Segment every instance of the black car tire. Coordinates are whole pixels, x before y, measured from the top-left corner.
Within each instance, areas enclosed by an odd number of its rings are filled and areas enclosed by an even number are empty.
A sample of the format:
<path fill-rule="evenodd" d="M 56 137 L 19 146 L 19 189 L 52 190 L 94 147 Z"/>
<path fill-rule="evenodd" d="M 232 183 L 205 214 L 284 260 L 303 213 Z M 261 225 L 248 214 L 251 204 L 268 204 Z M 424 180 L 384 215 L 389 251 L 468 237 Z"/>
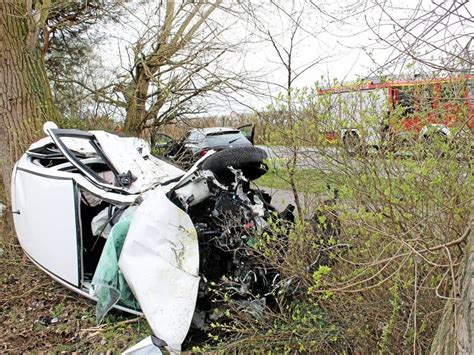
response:
<path fill-rule="evenodd" d="M 236 147 L 217 152 L 213 154 L 203 162 L 202 168 L 205 170 L 209 170 L 215 174 L 217 179 L 223 183 L 228 183 L 234 181 L 234 174 L 227 168 L 231 166 L 235 169 L 240 169 L 246 178 L 250 180 L 256 179 L 266 173 L 268 169 L 264 161 L 267 157 L 266 151 L 256 147 Z"/>
<path fill-rule="evenodd" d="M 343 145 L 349 156 L 354 156 L 361 153 L 362 151 L 362 145 L 361 140 L 359 136 L 356 132 L 352 131 L 349 131 L 344 134 L 343 139 Z"/>
<path fill-rule="evenodd" d="M 449 143 L 447 135 L 440 131 L 432 132 L 425 135 L 423 145 L 424 143 L 424 157 L 431 157 L 440 158 L 444 157 L 445 153 L 443 149 L 442 145 L 446 145 Z"/>

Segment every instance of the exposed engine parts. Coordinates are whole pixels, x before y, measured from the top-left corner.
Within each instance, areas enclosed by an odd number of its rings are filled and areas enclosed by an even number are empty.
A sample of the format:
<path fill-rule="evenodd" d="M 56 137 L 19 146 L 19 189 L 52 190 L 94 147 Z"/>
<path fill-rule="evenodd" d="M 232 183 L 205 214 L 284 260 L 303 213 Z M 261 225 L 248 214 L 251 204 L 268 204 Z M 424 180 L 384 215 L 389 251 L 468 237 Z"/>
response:
<path fill-rule="evenodd" d="M 271 284 L 278 276 L 275 271 L 265 269 L 253 245 L 255 237 L 263 233 L 270 218 L 280 218 L 279 214 L 270 204 L 271 196 L 264 192 L 250 188 L 250 180 L 259 174 L 260 164 L 255 164 L 254 169 L 237 169 L 230 165 L 226 167 L 227 173 L 219 168 L 216 173 L 209 170 L 197 170 L 186 185 L 179 186 L 172 192 L 170 199 L 187 211 L 195 226 L 198 236 L 200 255 L 200 268 L 201 277 L 194 325 L 204 330 L 217 317 L 215 310 L 218 306 L 212 302 L 214 296 L 211 291 L 211 285 L 217 285 L 231 294 L 234 298 L 247 302 L 253 302 L 255 296 L 263 297 L 272 290 Z M 220 182 L 215 176 L 220 176 Z M 232 180 L 228 173 L 232 174 Z"/>

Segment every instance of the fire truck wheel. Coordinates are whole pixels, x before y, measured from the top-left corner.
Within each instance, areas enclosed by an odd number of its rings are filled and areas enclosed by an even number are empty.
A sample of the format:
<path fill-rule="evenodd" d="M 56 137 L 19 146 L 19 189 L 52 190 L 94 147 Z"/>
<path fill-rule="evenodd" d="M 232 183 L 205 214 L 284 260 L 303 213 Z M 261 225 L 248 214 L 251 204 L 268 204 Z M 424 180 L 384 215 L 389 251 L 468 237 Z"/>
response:
<path fill-rule="evenodd" d="M 343 137 L 343 144 L 345 149 L 350 156 L 354 156 L 362 152 L 362 146 L 361 141 L 357 133 L 352 131 L 350 132 L 346 132 Z"/>
<path fill-rule="evenodd" d="M 424 136 L 424 148 L 425 156 L 440 157 L 444 156 L 444 149 L 448 141 L 448 137 L 444 133 L 440 132 L 432 132 Z"/>

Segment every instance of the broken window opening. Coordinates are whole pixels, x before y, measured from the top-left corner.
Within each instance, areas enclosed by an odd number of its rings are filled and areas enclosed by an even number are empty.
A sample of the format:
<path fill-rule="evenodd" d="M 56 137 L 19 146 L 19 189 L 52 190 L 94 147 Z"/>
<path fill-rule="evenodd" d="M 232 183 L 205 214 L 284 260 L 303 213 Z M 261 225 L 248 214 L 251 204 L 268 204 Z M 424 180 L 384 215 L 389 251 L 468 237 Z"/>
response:
<path fill-rule="evenodd" d="M 99 236 L 94 236 L 92 229 L 92 221 L 100 212 L 113 206 L 109 203 L 98 198 L 85 191 L 80 191 L 80 217 L 82 237 L 82 250 L 83 272 L 83 280 L 90 282 L 94 274 L 105 243 L 106 239 Z"/>
<path fill-rule="evenodd" d="M 125 194 L 130 194 L 124 188 L 128 187 L 134 180 L 133 175 L 122 174 L 118 172 L 102 150 L 96 138 L 92 133 L 68 129 L 50 129 L 49 133 L 54 144 L 49 145 L 47 150 L 39 151 L 30 150 L 28 153 L 31 157 L 40 159 L 37 163 L 46 167 L 55 167 L 59 170 L 65 171 L 82 173 L 83 176 L 100 188 Z M 61 159 L 58 161 L 53 161 L 53 159 Z M 88 160 L 95 157 L 95 160 Z"/>

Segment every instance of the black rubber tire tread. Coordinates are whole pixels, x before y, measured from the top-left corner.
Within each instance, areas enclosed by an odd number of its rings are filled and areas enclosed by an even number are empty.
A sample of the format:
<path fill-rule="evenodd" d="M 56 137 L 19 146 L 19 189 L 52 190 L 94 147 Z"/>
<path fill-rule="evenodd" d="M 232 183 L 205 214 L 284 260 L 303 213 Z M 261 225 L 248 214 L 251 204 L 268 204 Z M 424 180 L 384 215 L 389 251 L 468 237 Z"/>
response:
<path fill-rule="evenodd" d="M 423 136 L 424 140 L 424 154 L 425 158 L 431 156 L 439 158 L 444 156 L 445 152 L 439 147 L 435 146 L 441 142 L 444 144 L 449 144 L 448 138 L 446 134 L 440 131 L 435 131 L 427 134 Z"/>
<path fill-rule="evenodd" d="M 352 157 L 359 155 L 365 155 L 367 152 L 367 148 L 368 148 L 362 140 L 358 133 L 354 132 L 355 131 L 350 131 L 345 134 L 343 138 L 343 146 L 349 156 Z"/>
<path fill-rule="evenodd" d="M 233 180 L 233 175 L 227 167 L 231 166 L 235 169 L 241 169 L 243 173 L 249 180 L 253 180 L 263 175 L 267 169 L 264 160 L 268 157 L 265 151 L 256 147 L 236 147 L 234 148 L 229 148 L 215 153 L 204 161 L 202 167 L 205 170 L 209 170 L 213 172 L 219 180 L 227 182 Z"/>

